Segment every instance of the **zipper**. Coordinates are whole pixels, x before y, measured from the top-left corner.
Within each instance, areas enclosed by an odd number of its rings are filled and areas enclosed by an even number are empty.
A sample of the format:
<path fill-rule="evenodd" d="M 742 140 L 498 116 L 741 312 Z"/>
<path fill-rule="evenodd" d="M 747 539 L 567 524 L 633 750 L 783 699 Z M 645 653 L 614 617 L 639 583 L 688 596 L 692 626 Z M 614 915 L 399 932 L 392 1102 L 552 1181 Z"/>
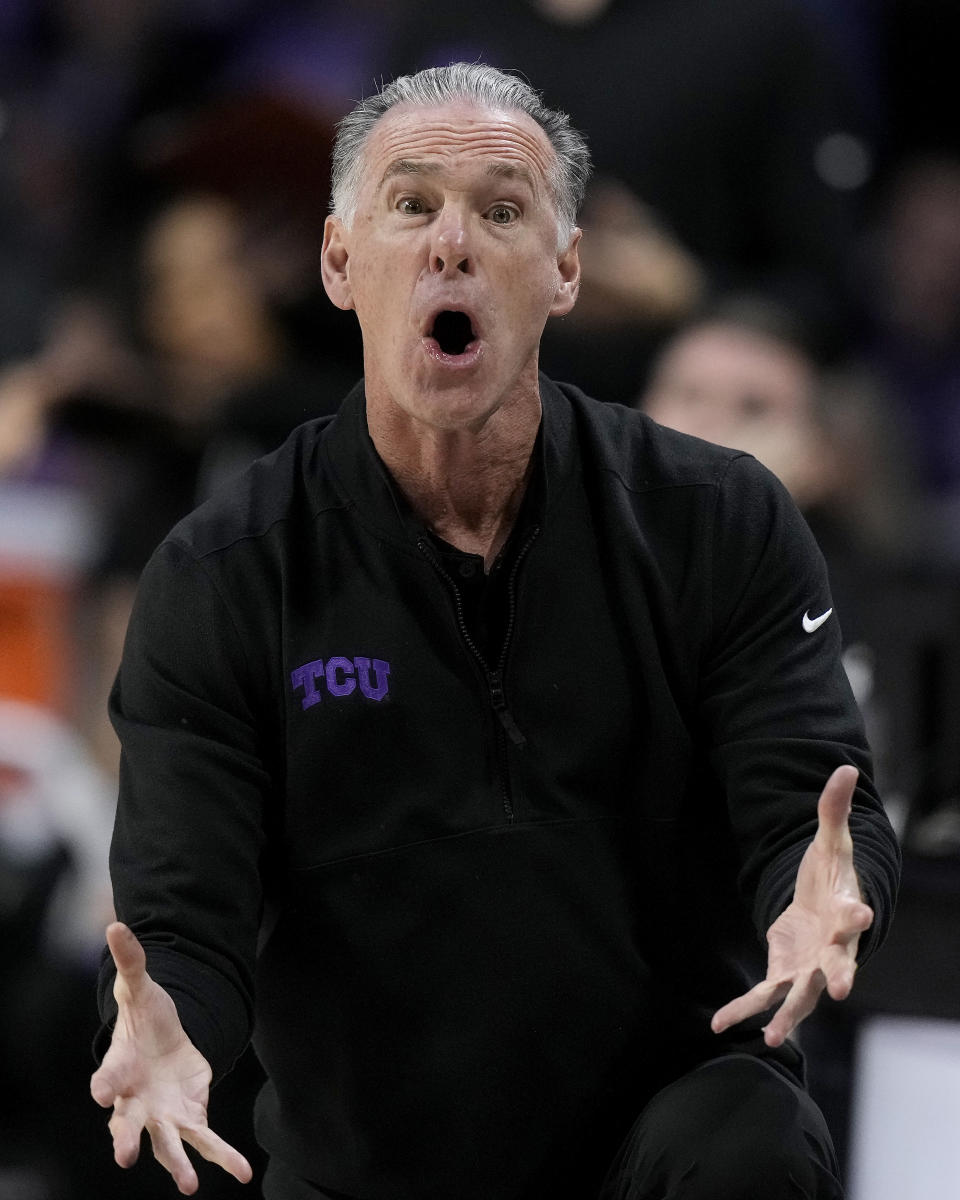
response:
<path fill-rule="evenodd" d="M 514 628 L 516 612 L 516 581 L 519 569 L 523 561 L 540 531 L 539 526 L 534 526 L 517 553 L 508 581 L 508 619 L 503 641 L 498 667 L 498 672 L 501 676 L 505 667 L 510 643 Z"/>
<path fill-rule="evenodd" d="M 525 748 L 526 738 L 518 726 L 508 705 L 503 684 L 503 676 L 516 618 L 516 580 L 520 565 L 539 533 L 539 527 L 534 527 L 516 555 L 510 574 L 507 587 L 508 604 L 507 623 L 500 655 L 495 670 L 491 668 L 470 633 L 465 621 L 461 594 L 455 582 L 448 574 L 425 538 L 418 538 L 417 546 L 452 591 L 458 628 L 463 641 L 483 672 L 492 708 L 506 737 L 519 749 Z M 501 753 L 501 789 L 504 809 L 509 822 L 514 820 L 514 812 L 508 779 L 508 767 L 505 754 Z"/>

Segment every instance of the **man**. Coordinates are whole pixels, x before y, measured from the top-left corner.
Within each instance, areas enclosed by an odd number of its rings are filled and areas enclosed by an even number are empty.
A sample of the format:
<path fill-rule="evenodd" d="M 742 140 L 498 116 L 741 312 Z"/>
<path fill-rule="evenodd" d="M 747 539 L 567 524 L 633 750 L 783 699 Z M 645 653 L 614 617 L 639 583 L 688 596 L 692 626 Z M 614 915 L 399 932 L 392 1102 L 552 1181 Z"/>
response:
<path fill-rule="evenodd" d="M 835 999 L 850 991 L 861 934 L 876 942 L 892 910 L 897 848 L 867 775 L 868 755 L 838 657 L 838 632 L 819 557 L 789 498 L 751 458 L 666 432 L 639 414 L 604 407 L 537 374 L 537 347 L 546 318 L 568 313 L 579 289 L 577 207 L 589 166 L 583 140 L 518 78 L 462 63 L 397 80 L 341 123 L 323 252 L 324 285 L 335 304 L 357 312 L 364 338 L 365 378 L 331 422 L 312 423 L 174 531 L 145 571 L 111 707 L 125 753 L 112 863 L 118 910 L 100 996 L 113 1036 L 91 1089 L 111 1117 L 117 1162 L 133 1162 L 143 1127 L 182 1193 L 198 1186 L 183 1141 L 243 1181 L 249 1165 L 205 1126 L 207 1089 L 253 1038 L 269 1080 L 257 1101 L 257 1135 L 271 1156 L 263 1191 L 269 1199 L 462 1200 L 627 1197 L 840 1196 L 827 1131 L 800 1083 L 801 1060 L 789 1037 L 825 987 Z M 757 936 L 770 929 L 767 979 L 757 982 Z"/>

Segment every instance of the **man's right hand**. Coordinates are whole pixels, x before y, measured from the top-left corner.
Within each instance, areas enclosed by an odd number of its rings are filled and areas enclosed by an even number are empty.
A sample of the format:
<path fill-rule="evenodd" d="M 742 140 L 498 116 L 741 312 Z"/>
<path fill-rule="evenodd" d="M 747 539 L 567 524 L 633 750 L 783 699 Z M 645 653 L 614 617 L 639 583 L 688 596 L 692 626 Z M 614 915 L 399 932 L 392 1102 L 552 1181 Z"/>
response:
<path fill-rule="evenodd" d="M 115 1160 L 122 1167 L 132 1166 L 138 1159 L 142 1130 L 148 1130 L 156 1159 L 168 1171 L 182 1194 L 191 1195 L 198 1189 L 198 1177 L 184 1150 L 184 1141 L 198 1151 L 204 1159 L 217 1164 L 241 1182 L 249 1182 L 253 1172 L 246 1158 L 207 1127 L 207 1104 L 212 1073 L 209 1065 L 184 1032 L 172 999 L 147 973 L 145 953 L 130 928 L 120 922 L 109 925 L 105 936 L 117 969 L 114 993 L 119 1008 L 110 1048 L 91 1080 L 91 1092 L 98 1105 L 114 1109 L 109 1125 L 113 1140 Z"/>

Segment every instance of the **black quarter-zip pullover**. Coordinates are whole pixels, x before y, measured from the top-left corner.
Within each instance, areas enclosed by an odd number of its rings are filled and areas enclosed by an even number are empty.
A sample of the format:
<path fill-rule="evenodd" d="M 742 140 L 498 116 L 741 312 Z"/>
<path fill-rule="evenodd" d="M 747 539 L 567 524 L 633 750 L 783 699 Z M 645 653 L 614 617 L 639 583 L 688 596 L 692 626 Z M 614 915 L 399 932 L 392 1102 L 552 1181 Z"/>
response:
<path fill-rule="evenodd" d="M 150 973 L 172 994 L 188 1034 L 221 1076 L 252 1036 L 269 1078 L 257 1104 L 258 1137 L 294 1175 L 364 1200 L 529 1200 L 586 1194 L 646 1097 L 702 1058 L 745 1043 L 795 1068 L 795 1050 L 763 1051 L 757 1020 L 718 1039 L 708 1031 L 710 1013 L 763 975 L 762 935 L 790 899 L 798 862 L 816 827 L 816 798 L 833 767 L 849 761 L 861 771 L 851 822 L 862 885 L 877 915 L 861 956 L 882 938 L 894 900 L 898 849 L 870 779 L 869 753 L 841 663 L 837 614 L 805 632 L 832 605 L 821 557 L 788 495 L 754 459 L 662 429 L 638 412 L 602 405 L 541 377 L 543 416 L 532 487 L 492 590 L 495 620 L 469 601 L 456 554 L 432 538 L 400 499 L 367 434 L 362 386 L 350 394 L 336 418 L 312 422 L 174 529 L 145 570 L 110 708 L 124 751 L 112 863 L 118 912 L 145 945 Z M 109 963 L 101 975 L 102 1014 L 113 1017 Z"/>

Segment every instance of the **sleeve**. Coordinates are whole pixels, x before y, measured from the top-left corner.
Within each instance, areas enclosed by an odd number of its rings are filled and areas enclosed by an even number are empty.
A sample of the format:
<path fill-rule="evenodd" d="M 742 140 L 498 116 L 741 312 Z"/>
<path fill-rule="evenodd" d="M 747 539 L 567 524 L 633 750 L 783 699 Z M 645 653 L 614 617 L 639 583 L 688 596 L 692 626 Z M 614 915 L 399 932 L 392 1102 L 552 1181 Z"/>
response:
<path fill-rule="evenodd" d="M 252 1027 L 254 958 L 262 903 L 260 869 L 270 779 L 259 749 L 251 680 L 241 639 L 222 596 L 205 567 L 177 543 L 167 542 L 158 550 L 143 573 L 110 703 L 111 718 L 122 745 L 119 799 L 110 856 L 116 912 L 144 944 L 149 974 L 171 994 L 187 1034 L 212 1066 L 215 1081 L 229 1069 L 246 1044 Z M 115 1015 L 112 960 L 106 954 L 99 981 L 100 1012 L 104 1023 L 94 1047 L 97 1054 L 105 1050 Z"/>
<path fill-rule="evenodd" d="M 809 529 L 788 494 L 773 475 L 748 455 L 733 459 L 718 492 L 712 547 L 712 631 L 704 662 L 699 708 L 709 741 L 712 766 L 723 786 L 739 856 L 741 890 L 752 902 L 754 923 L 762 936 L 791 900 L 799 862 L 817 827 L 816 804 L 828 776 L 838 766 L 849 762 L 860 771 L 850 821 L 856 866 L 864 895 L 876 914 L 873 926 L 860 945 L 861 962 L 881 943 L 892 915 L 899 875 L 900 850 L 873 783 L 871 757 L 860 716 L 841 661 L 841 629 L 830 594 L 824 561 Z"/>

